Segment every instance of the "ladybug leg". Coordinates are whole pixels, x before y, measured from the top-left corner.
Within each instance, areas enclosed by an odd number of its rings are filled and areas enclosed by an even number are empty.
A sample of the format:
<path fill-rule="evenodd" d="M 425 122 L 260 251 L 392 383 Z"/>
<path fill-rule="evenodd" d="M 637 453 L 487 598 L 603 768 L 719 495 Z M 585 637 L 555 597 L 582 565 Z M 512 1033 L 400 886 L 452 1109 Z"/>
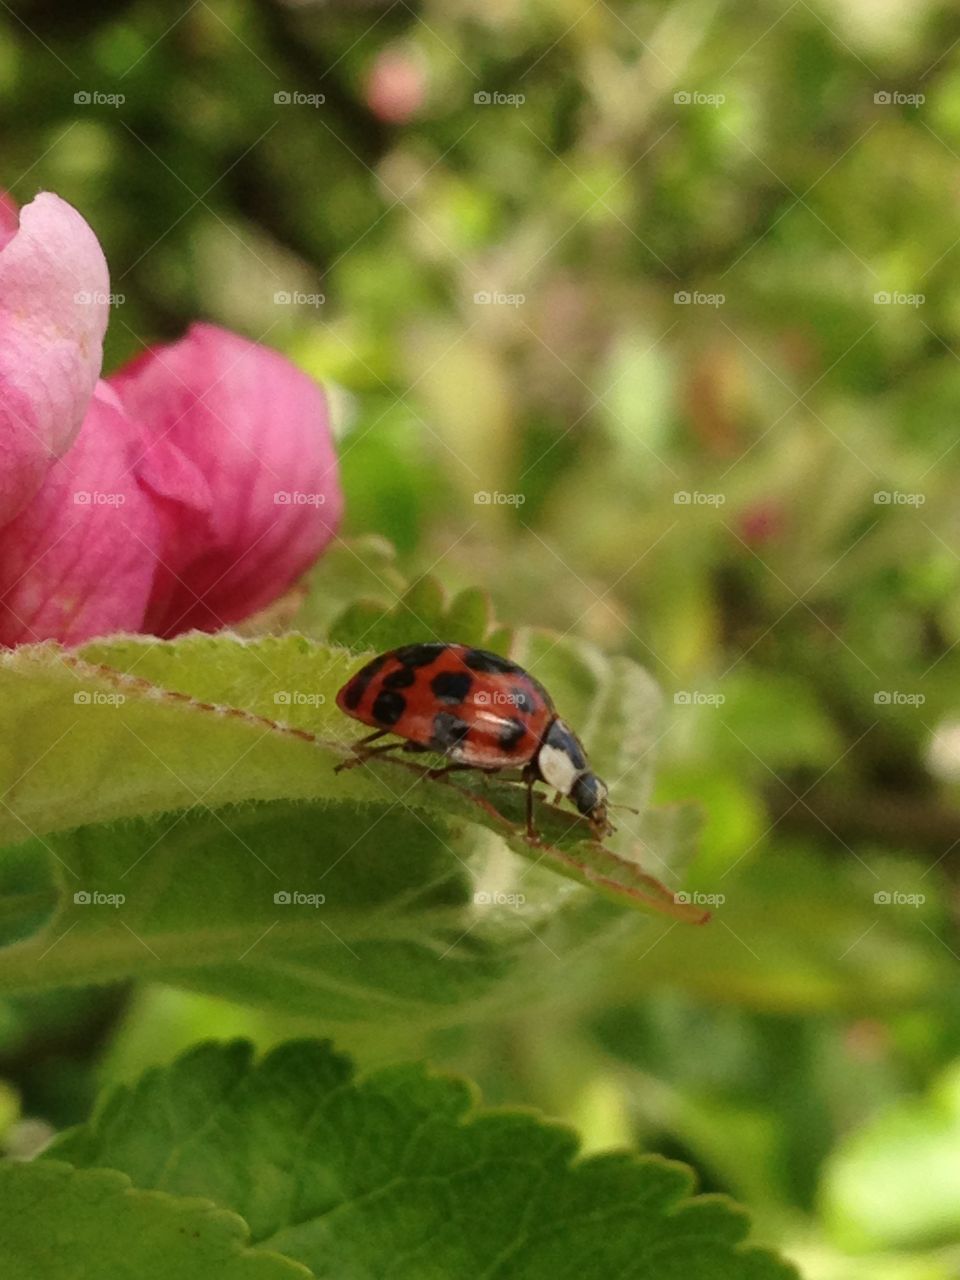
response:
<path fill-rule="evenodd" d="M 334 772 L 339 772 L 363 762 L 368 756 L 381 753 L 389 750 L 400 744 L 396 743 L 391 743 L 379 748 L 368 748 L 369 744 L 386 735 L 387 730 L 378 730 L 361 739 L 352 745 L 354 756 L 341 762 L 334 767 Z"/>
<path fill-rule="evenodd" d="M 538 780 L 538 776 L 528 768 L 524 768 L 523 773 L 523 779 L 527 787 L 526 798 L 526 832 L 528 839 L 539 844 L 539 837 L 533 824 L 534 804 L 534 783 Z"/>

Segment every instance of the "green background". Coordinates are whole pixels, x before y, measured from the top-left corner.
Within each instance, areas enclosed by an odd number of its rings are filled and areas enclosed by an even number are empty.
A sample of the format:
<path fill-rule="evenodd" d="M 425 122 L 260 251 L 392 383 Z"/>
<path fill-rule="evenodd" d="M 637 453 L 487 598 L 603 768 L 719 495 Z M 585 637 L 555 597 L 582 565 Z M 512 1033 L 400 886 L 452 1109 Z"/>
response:
<path fill-rule="evenodd" d="M 423 1035 L 358 1033 L 352 1048 L 366 1066 L 422 1054 L 475 1076 L 489 1101 L 527 1102 L 578 1124 L 591 1151 L 631 1142 L 693 1163 L 707 1188 L 729 1191 L 753 1210 L 759 1237 L 782 1248 L 814 1280 L 945 1280 L 960 1271 L 960 1040 L 955 885 L 960 849 L 960 546 L 956 409 L 960 395 L 960 18 L 947 6 L 902 3 L 636 4 L 581 0 L 460 0 L 452 4 L 105 3 L 90 7 L 48 2 L 9 5 L 0 16 L 0 183 L 21 202 L 52 189 L 81 209 L 104 245 L 116 297 L 107 342 L 107 370 L 205 317 L 281 349 L 330 387 L 347 496 L 346 539 L 378 588 L 431 571 L 451 589 L 485 587 L 501 622 L 552 627 L 643 663 L 667 692 L 659 739 L 656 799 L 698 799 L 706 822 L 690 890 L 723 898 L 708 929 L 691 931 L 653 920 L 642 966 L 588 1010 L 548 1002 L 504 1020 Z M 27 1115 L 57 1127 L 85 1116 L 93 1092 L 207 1034 L 246 1033 L 264 1045 L 311 1026 L 157 985 L 8 1003 L 0 1016 L 0 1068 Z M 421 102 L 405 123 L 382 120 L 370 105 L 387 54 L 420 89 Z"/>

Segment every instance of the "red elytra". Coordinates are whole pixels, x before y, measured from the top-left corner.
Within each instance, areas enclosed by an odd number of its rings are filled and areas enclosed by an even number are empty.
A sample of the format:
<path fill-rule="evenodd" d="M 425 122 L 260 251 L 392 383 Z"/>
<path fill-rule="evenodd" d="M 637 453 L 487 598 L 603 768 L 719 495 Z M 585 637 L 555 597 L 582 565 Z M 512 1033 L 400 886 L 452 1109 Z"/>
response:
<path fill-rule="evenodd" d="M 549 693 L 520 666 L 483 649 L 452 643 L 419 643 L 392 650 L 371 660 L 342 687 L 336 698 L 339 709 L 376 730 L 355 745 L 356 758 L 338 766 L 338 770 L 392 750 L 438 753 L 453 762 L 435 773 L 471 768 L 490 772 L 518 767 L 527 786 L 527 834 L 535 836 L 532 820 L 533 783 L 542 780 L 572 801 L 600 835 L 612 830 L 607 818 L 607 787 L 590 769 L 580 741 L 557 715 Z M 377 747 L 369 745 L 390 732 L 402 740 Z"/>

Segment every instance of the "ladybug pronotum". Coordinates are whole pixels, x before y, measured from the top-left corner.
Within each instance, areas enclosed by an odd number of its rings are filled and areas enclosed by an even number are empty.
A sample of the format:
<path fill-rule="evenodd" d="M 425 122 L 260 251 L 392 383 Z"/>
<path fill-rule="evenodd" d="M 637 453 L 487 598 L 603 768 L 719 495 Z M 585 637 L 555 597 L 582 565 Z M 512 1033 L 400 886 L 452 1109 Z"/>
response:
<path fill-rule="evenodd" d="M 557 715 L 548 692 L 520 666 L 486 650 L 450 643 L 417 643 L 392 650 L 371 660 L 342 687 L 335 699 L 340 710 L 376 730 L 355 744 L 356 757 L 337 766 L 339 770 L 388 751 L 435 752 L 452 762 L 432 774 L 471 768 L 493 773 L 502 769 L 519 768 L 527 788 L 527 834 L 536 839 L 533 823 L 533 784 L 542 780 L 572 802 L 600 837 L 613 831 L 607 817 L 607 787 L 590 769 L 579 739 Z M 375 747 L 369 745 L 389 733 L 403 740 Z"/>

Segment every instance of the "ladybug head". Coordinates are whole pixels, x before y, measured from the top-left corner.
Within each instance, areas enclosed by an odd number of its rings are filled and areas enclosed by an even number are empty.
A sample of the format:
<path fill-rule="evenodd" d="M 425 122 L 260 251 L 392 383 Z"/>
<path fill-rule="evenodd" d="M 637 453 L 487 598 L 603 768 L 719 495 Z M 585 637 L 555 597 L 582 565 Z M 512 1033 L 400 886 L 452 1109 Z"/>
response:
<path fill-rule="evenodd" d="M 587 771 L 578 777 L 570 793 L 570 798 L 581 814 L 587 817 L 599 835 L 611 834 L 613 830 L 607 816 L 607 802 L 608 790 L 605 783 L 591 772 Z"/>
<path fill-rule="evenodd" d="M 600 836 L 613 832 L 607 817 L 607 787 L 589 768 L 581 743 L 563 721 L 555 719 L 549 727 L 542 741 L 536 760 L 537 771 L 546 783 L 571 800 L 581 814 L 587 818 Z"/>

